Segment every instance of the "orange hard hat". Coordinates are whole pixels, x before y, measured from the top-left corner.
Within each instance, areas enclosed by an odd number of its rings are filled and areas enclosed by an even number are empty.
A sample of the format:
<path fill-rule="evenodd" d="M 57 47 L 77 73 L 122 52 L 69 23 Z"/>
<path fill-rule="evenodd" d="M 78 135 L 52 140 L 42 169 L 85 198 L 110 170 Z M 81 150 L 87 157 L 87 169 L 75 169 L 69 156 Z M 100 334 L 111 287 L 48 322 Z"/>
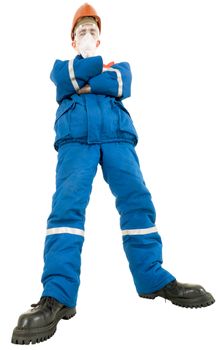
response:
<path fill-rule="evenodd" d="M 71 31 L 71 37 L 73 41 L 74 35 L 74 30 L 77 24 L 81 18 L 86 17 L 93 17 L 95 20 L 98 26 L 99 30 L 100 33 L 101 31 L 101 20 L 96 11 L 92 6 L 87 3 L 84 4 L 78 8 L 73 19 Z"/>

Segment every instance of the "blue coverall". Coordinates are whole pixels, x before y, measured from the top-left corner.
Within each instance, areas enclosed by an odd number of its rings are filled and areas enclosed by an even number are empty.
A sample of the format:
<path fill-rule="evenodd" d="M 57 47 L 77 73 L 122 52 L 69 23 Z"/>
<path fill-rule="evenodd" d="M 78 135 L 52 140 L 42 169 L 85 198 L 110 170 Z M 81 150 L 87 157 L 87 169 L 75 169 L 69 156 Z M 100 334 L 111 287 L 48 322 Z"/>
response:
<path fill-rule="evenodd" d="M 160 289 L 176 278 L 162 267 L 162 244 L 160 236 L 155 225 L 156 213 L 151 199 L 151 195 L 147 188 L 140 169 L 139 160 L 135 150 L 138 140 L 138 136 L 129 113 L 122 104 L 122 99 L 129 97 L 131 88 L 131 73 L 129 64 L 125 62 L 115 64 L 104 70 L 102 57 L 98 56 L 87 58 L 78 55 L 73 59 L 64 61 L 56 60 L 50 76 L 57 89 L 56 99 L 59 105 L 56 115 L 55 126 L 56 137 L 54 146 L 58 153 L 58 161 L 56 171 L 56 191 L 53 196 L 51 213 L 48 217 L 44 251 L 44 268 L 42 276 L 43 290 L 42 296 L 51 296 L 70 308 L 76 306 L 78 290 L 80 282 L 81 253 L 84 240 L 85 211 L 88 204 L 92 188 L 92 184 L 99 163 L 101 167 L 104 179 L 109 185 L 111 191 L 116 199 L 116 207 L 120 216 L 120 227 L 122 231 L 123 245 L 138 294 L 148 294 Z M 91 94 L 77 94 L 78 90 L 87 84 L 91 87 Z"/>

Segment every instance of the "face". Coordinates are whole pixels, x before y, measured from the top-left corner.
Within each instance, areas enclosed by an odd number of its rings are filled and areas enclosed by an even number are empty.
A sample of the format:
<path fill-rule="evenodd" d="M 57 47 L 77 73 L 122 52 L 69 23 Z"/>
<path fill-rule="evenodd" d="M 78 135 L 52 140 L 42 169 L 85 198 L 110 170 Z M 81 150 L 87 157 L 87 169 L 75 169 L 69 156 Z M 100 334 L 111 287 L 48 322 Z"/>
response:
<path fill-rule="evenodd" d="M 76 29 L 74 40 L 72 43 L 73 48 L 79 53 L 78 47 L 83 38 L 84 38 L 87 36 L 89 36 L 94 39 L 96 47 L 96 48 L 100 45 L 99 34 L 99 30 L 97 26 L 95 24 L 91 23 L 86 23 L 81 25 Z"/>

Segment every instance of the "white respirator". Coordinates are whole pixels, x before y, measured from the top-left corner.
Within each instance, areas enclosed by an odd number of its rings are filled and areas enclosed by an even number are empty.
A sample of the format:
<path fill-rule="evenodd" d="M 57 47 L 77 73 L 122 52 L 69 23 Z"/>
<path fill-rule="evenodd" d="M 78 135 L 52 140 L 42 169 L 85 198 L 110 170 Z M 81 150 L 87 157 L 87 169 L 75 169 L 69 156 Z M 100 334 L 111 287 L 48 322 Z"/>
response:
<path fill-rule="evenodd" d="M 87 33 L 84 37 L 77 41 L 77 47 L 79 51 L 79 52 L 83 57 L 84 58 L 95 56 L 96 48 L 97 48 L 96 45 L 97 40 L 93 38 L 93 36 L 89 33 Z"/>

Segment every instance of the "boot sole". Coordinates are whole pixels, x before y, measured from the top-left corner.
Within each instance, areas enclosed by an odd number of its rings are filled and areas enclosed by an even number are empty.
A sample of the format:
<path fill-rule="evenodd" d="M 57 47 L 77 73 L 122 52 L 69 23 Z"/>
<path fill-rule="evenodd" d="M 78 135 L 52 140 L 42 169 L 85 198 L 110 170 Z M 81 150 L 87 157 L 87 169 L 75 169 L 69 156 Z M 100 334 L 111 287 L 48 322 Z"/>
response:
<path fill-rule="evenodd" d="M 162 296 L 154 294 L 143 295 L 139 295 L 140 297 L 148 299 L 154 299 L 157 297 L 161 297 L 167 300 L 171 301 L 171 303 L 177 306 L 188 308 L 199 308 L 206 307 L 211 305 L 216 301 L 210 293 L 206 293 L 206 294 L 200 297 L 193 299 L 184 299 L 180 298 L 168 299 Z"/>
<path fill-rule="evenodd" d="M 76 308 L 65 308 L 58 312 L 58 313 L 54 321 L 50 324 L 44 327 L 37 328 L 29 330 L 24 329 L 20 329 L 16 327 L 13 332 L 11 341 L 13 344 L 26 345 L 39 343 L 47 340 L 53 336 L 55 334 L 57 327 L 58 322 L 62 319 L 67 320 L 75 316 L 76 312 Z"/>

